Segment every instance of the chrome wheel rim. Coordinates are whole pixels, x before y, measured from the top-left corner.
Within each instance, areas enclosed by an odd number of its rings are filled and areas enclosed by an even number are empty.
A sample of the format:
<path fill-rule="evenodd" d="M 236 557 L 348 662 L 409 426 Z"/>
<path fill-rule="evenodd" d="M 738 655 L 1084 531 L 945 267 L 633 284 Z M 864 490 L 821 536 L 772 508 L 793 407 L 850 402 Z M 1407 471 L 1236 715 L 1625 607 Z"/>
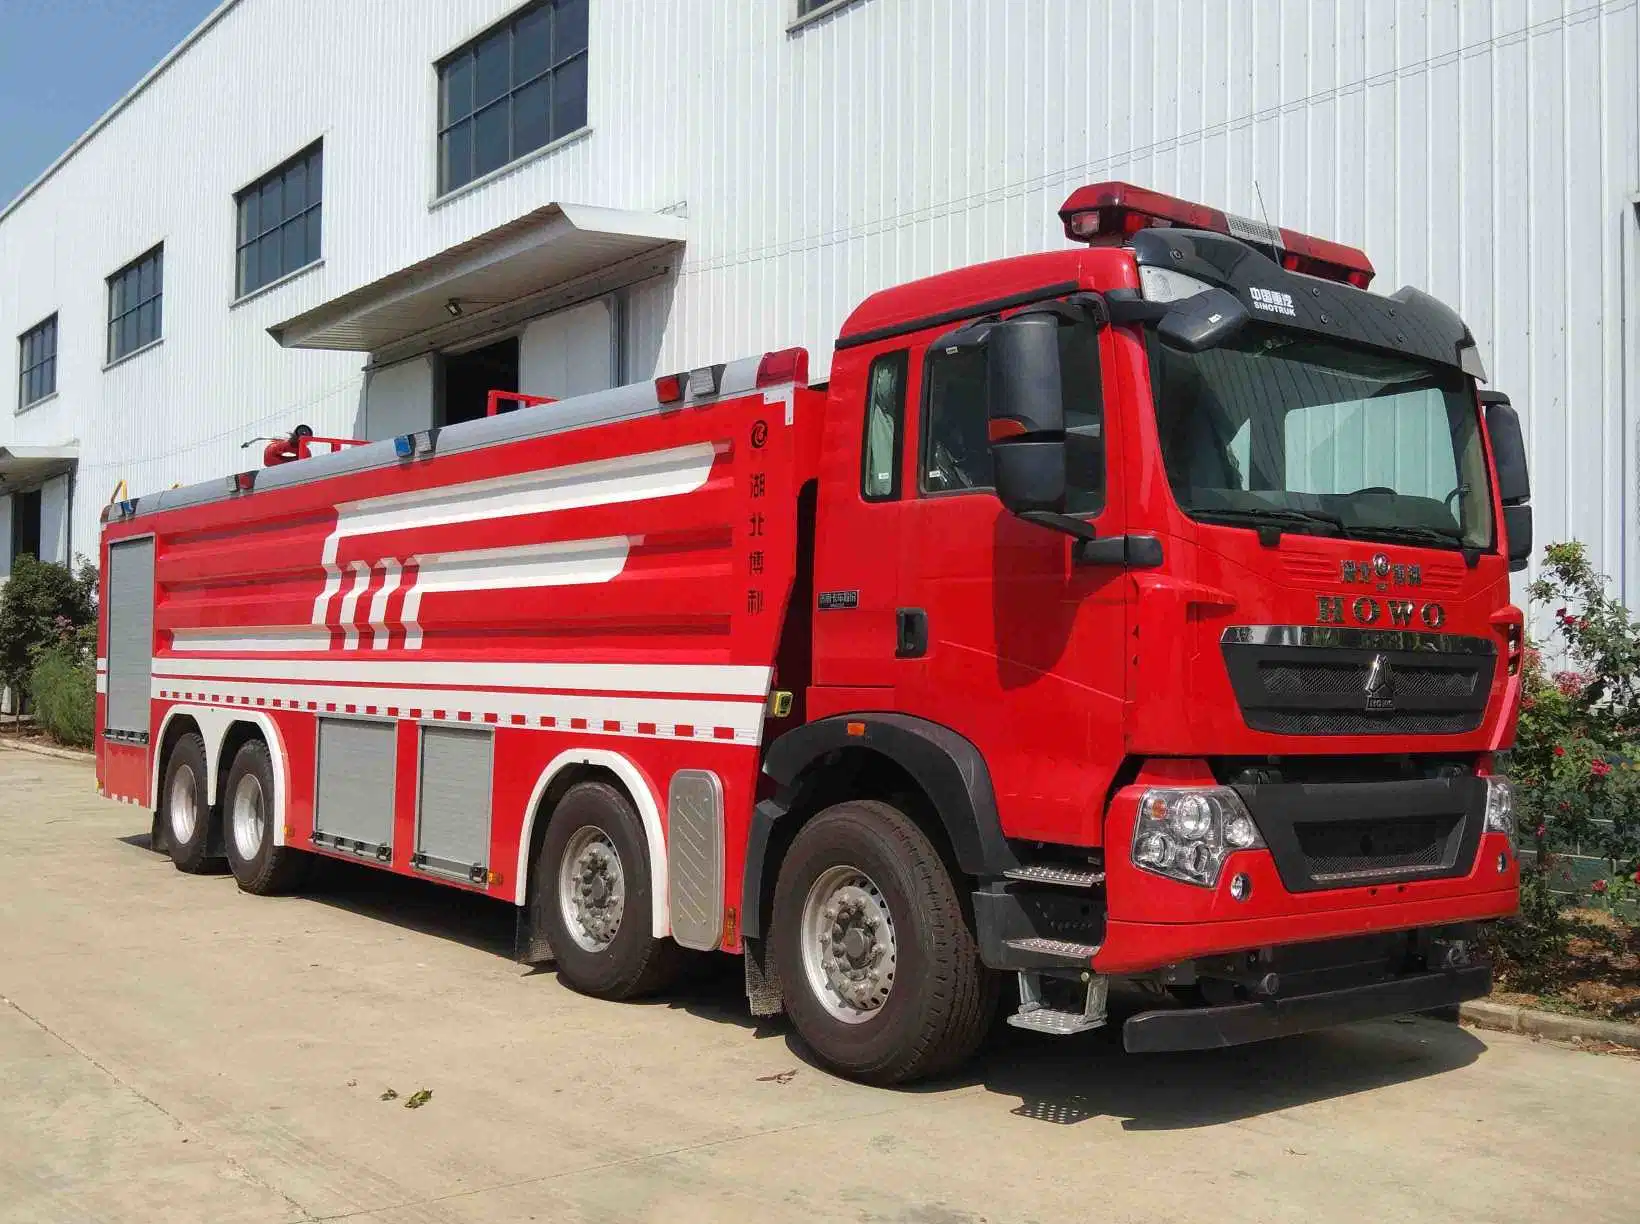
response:
<path fill-rule="evenodd" d="M 192 840 L 198 823 L 198 813 L 196 801 L 197 782 L 195 773 L 189 764 L 180 764 L 172 776 L 167 805 L 169 822 L 174 843 L 185 844 Z"/>
<path fill-rule="evenodd" d="M 623 915 L 626 893 L 623 868 L 617 851 L 603 830 L 591 825 L 578 829 L 570 838 L 561 861 L 558 892 L 561 914 L 571 938 L 586 952 L 603 952 L 615 941 Z"/>
<path fill-rule="evenodd" d="M 897 942 L 892 915 L 881 891 L 864 872 L 850 865 L 837 865 L 823 872 L 809 890 L 801 913 L 801 943 L 803 966 L 811 992 L 832 1017 L 850 1025 L 870 1021 L 882 1010 L 891 992 L 897 966 Z"/>
<path fill-rule="evenodd" d="M 246 773 L 237 783 L 231 801 L 231 825 L 235 847 L 242 861 L 251 861 L 259 853 L 266 833 L 266 821 L 263 790 L 259 780 L 254 774 Z"/>

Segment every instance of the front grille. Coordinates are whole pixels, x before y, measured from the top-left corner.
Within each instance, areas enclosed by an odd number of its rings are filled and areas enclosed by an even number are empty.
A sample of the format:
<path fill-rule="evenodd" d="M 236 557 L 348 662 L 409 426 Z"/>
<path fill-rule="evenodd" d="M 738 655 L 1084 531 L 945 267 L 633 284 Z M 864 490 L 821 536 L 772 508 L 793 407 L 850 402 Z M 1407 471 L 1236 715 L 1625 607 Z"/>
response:
<path fill-rule="evenodd" d="M 1475 730 L 1483 719 L 1496 659 L 1488 641 L 1475 639 L 1450 639 L 1437 635 L 1398 634 L 1386 636 L 1384 649 L 1371 640 L 1364 644 L 1292 644 L 1278 640 L 1247 640 L 1247 635 L 1227 632 L 1221 646 L 1231 682 L 1247 725 L 1253 730 L 1299 735 L 1456 734 Z M 1469 648 L 1478 640 L 1485 650 Z"/>
<path fill-rule="evenodd" d="M 1317 881 L 1335 881 L 1359 877 L 1421 872 L 1442 866 L 1459 817 L 1453 816 L 1397 821 L 1350 821 L 1310 824 L 1296 823 L 1294 831 L 1310 877 Z"/>
<path fill-rule="evenodd" d="M 1468 774 L 1388 781 L 1260 782 L 1235 786 L 1265 838 L 1285 889 L 1294 893 L 1453 877 L 1465 874 L 1474 863 L 1483 829 L 1487 790 L 1484 778 Z"/>
<path fill-rule="evenodd" d="M 1249 715 L 1247 720 L 1252 729 L 1284 734 L 1306 735 L 1455 734 L 1474 730 L 1480 723 L 1482 711 L 1471 713 L 1418 713 L 1414 712 L 1380 713 L 1266 711 L 1255 716 Z"/>

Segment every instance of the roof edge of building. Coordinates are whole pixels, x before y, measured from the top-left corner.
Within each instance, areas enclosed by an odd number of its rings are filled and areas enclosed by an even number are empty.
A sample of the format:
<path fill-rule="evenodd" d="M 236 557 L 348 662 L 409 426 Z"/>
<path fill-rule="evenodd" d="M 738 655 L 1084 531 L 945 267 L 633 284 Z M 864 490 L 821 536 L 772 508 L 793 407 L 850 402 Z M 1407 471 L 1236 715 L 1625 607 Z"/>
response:
<path fill-rule="evenodd" d="M 239 4 L 241 0 L 222 0 L 219 4 L 188 34 L 128 90 L 62 153 L 0 209 L 0 221 L 4 221 L 51 178 L 102 130 L 109 124 L 191 47 L 197 42 L 231 10 Z"/>

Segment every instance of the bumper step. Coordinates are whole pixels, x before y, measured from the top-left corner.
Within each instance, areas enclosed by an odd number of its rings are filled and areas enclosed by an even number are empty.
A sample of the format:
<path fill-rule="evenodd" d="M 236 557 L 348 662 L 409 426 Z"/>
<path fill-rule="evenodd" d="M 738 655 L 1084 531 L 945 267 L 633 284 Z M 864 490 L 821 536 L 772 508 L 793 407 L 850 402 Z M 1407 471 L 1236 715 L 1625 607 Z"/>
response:
<path fill-rule="evenodd" d="M 1031 883 L 1045 884 L 1071 888 L 1090 888 L 1104 883 L 1105 873 L 1090 868 L 1080 869 L 1056 865 L 1038 864 L 1009 869 L 1004 872 L 1005 878 Z"/>
<path fill-rule="evenodd" d="M 1019 992 L 1021 1001 L 1018 1011 L 1006 1018 L 1010 1025 L 1055 1036 L 1069 1036 L 1101 1027 L 1105 1024 L 1109 979 L 1102 976 L 1095 976 L 1075 983 L 1082 993 L 1083 1005 L 1080 1011 L 1051 1006 L 1044 1001 L 1044 973 L 1026 970 L 1018 973 Z M 1059 997 L 1064 1000 L 1067 985 L 1061 976 L 1049 973 L 1049 977 L 1059 977 L 1062 992 Z"/>
<path fill-rule="evenodd" d="M 1028 1011 L 1022 1010 L 1007 1017 L 1007 1022 L 1015 1027 L 1058 1036 L 1067 1036 L 1102 1027 L 1104 1019 L 1089 1019 L 1084 1013 L 1039 1006 Z"/>

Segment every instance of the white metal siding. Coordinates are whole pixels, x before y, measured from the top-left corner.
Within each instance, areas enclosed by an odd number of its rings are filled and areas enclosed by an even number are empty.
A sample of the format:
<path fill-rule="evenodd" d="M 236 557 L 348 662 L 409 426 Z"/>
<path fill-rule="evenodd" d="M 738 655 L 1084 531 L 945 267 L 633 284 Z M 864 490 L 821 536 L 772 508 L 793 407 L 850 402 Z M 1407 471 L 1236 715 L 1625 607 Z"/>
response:
<path fill-rule="evenodd" d="M 241 0 L 0 224 L 0 339 L 59 310 L 59 398 L 15 418 L 0 412 L 0 440 L 82 443 L 75 539 L 91 539 L 99 504 L 122 475 L 135 493 L 214 476 L 255 461 L 238 443 L 305 420 L 321 433 L 351 433 L 363 412 L 360 355 L 279 351 L 264 327 L 555 200 L 672 212 L 689 218 L 681 269 L 626 296 L 627 370 L 636 377 L 801 342 L 823 376 L 834 331 L 853 304 L 875 288 L 965 263 L 1063 244 L 1054 208 L 1079 183 L 1120 177 L 1366 248 L 1387 291 L 1410 282 L 1459 307 L 1476 332 L 1495 384 L 1513 395 L 1530 432 L 1540 540 L 1579 536 L 1640 606 L 1640 232 L 1640 31 L 1636 0 L 859 0 L 788 34 L 790 0 L 592 0 L 590 134 L 432 208 L 434 60 L 515 6 L 510 0 Z M 325 141 L 323 265 L 233 308 L 233 191 L 321 135 Z M 164 344 L 103 373 L 104 276 L 161 239 L 166 243 Z M 269 91 L 268 80 L 301 80 L 302 89 Z"/>

